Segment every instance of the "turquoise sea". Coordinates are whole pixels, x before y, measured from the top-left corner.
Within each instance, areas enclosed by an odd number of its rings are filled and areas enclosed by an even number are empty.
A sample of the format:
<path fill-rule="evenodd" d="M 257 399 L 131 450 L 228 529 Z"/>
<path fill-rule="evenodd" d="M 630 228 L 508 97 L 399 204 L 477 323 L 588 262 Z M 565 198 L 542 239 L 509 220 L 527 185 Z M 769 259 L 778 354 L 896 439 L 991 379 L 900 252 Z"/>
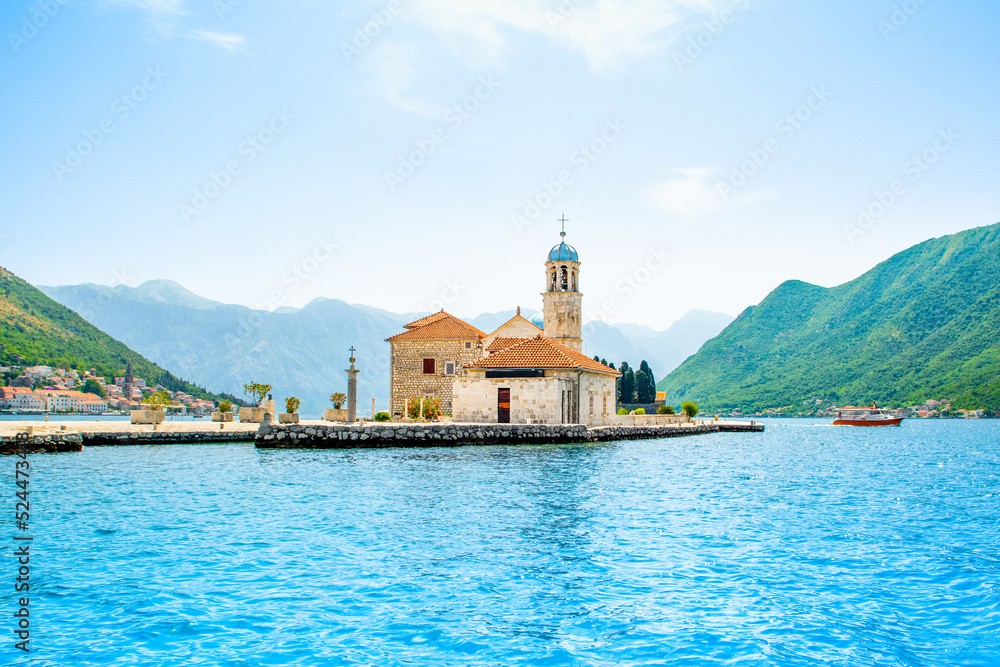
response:
<path fill-rule="evenodd" d="M 328 451 L 258 451 L 250 445 L 93 448 L 78 454 L 32 455 L 31 462 L 31 655 L 13 650 L 15 559 L 1 560 L 0 663 L 23 665 L 704 665 L 1000 665 L 1000 421 L 908 421 L 901 428 L 849 429 L 809 420 L 771 421 L 765 434 L 732 434 L 592 445 Z M 12 552 L 15 458 L 4 458 L 3 492 L 8 554 Z"/>

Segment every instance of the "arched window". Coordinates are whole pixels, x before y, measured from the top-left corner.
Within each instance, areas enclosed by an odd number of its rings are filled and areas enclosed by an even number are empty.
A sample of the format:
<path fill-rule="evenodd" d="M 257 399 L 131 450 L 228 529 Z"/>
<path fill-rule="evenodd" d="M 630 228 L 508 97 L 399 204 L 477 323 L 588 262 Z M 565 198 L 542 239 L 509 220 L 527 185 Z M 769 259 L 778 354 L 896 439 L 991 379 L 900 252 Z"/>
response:
<path fill-rule="evenodd" d="M 557 271 L 553 268 L 551 277 L 551 281 L 549 291 L 553 293 L 556 289 L 557 281 Z"/>
<path fill-rule="evenodd" d="M 569 274 L 568 270 L 566 266 L 561 266 L 561 287 L 562 291 L 569 291 Z"/>
<path fill-rule="evenodd" d="M 577 272 L 574 270 L 572 273 L 572 292 L 576 292 L 578 291 L 577 286 Z"/>

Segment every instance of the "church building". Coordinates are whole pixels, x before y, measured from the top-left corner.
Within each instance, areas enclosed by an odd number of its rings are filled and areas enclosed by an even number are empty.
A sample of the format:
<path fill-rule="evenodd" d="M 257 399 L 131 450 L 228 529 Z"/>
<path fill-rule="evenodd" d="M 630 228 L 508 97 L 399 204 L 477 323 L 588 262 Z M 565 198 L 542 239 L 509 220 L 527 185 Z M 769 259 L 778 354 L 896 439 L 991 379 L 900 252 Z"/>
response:
<path fill-rule="evenodd" d="M 489 335 L 443 311 L 406 325 L 407 331 L 387 339 L 390 344 L 391 411 L 394 417 L 402 417 L 406 401 L 428 396 L 440 399 L 444 414 L 451 414 L 456 422 L 493 423 L 609 425 L 616 412 L 616 382 L 620 373 L 582 354 L 582 294 L 580 290 L 580 263 L 577 251 L 565 242 L 566 231 L 561 232 L 562 241 L 549 252 L 545 265 L 545 289 L 543 296 L 543 330 L 519 313 Z"/>

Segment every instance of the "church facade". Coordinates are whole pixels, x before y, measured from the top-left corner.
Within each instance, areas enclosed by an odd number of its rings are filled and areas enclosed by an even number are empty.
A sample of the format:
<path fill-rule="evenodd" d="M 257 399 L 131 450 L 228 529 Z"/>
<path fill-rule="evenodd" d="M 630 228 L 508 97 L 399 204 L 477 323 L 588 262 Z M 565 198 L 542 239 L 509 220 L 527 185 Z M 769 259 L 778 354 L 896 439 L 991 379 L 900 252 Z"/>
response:
<path fill-rule="evenodd" d="M 487 334 L 443 311 L 406 325 L 407 331 L 387 339 L 390 344 L 391 411 L 395 419 L 404 416 L 405 403 L 423 397 L 439 398 L 444 412 L 458 422 L 493 423 L 609 425 L 616 413 L 616 382 L 620 373 L 582 354 L 582 294 L 580 290 L 580 263 L 577 251 L 565 242 L 565 230 L 561 242 L 550 250 L 545 265 L 542 329 L 518 314 L 491 333 Z"/>

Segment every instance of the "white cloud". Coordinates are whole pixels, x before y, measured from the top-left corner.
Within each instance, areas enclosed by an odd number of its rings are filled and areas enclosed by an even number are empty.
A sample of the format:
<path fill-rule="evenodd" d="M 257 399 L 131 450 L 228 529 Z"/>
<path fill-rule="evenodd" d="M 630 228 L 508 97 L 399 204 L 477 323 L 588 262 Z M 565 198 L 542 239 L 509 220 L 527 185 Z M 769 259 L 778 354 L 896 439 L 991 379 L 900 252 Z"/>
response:
<path fill-rule="evenodd" d="M 647 195 L 648 202 L 662 211 L 692 218 L 696 218 L 742 207 L 754 203 L 772 200 L 779 196 L 778 192 L 770 191 L 734 192 L 725 195 L 720 187 L 721 181 L 716 177 L 718 171 L 709 167 L 693 167 L 674 170 L 680 177 L 652 185 Z"/>
<path fill-rule="evenodd" d="M 208 42 L 214 45 L 229 51 L 244 50 L 246 45 L 244 37 L 238 33 L 223 33 L 201 30 L 196 30 L 189 33 L 189 37 Z"/>
<path fill-rule="evenodd" d="M 467 0 L 412 0 L 406 16 L 446 35 L 464 37 L 472 47 L 492 55 L 500 53 L 505 45 L 504 30 L 511 29 L 540 34 L 571 50 L 581 53 L 595 72 L 606 73 L 618 69 L 634 59 L 662 53 L 668 43 L 696 21 L 702 20 L 723 3 L 719 0 L 562 0 L 558 2 L 538 0 L 491 0 L 487 2 L 471 2 Z"/>

